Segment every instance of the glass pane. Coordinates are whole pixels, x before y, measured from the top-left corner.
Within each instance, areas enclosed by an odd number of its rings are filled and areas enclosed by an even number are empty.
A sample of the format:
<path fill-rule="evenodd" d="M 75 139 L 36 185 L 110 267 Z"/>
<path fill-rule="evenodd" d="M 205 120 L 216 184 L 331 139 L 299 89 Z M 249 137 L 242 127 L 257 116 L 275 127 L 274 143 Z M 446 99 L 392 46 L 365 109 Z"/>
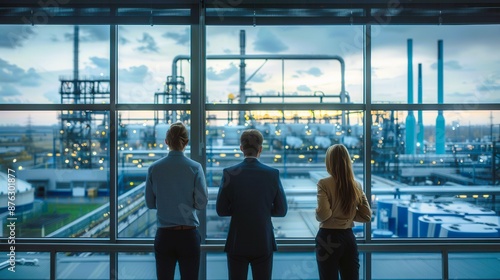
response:
<path fill-rule="evenodd" d="M 152 280 L 156 280 L 156 269 L 155 258 L 154 253 L 148 252 L 143 252 L 139 253 L 118 253 L 118 273 L 116 276 L 118 280 L 131 280 L 135 279 Z M 179 269 L 176 267 L 174 279 L 180 279 Z"/>
<path fill-rule="evenodd" d="M 190 111 L 119 111 L 118 120 L 119 125 L 117 149 L 118 171 L 118 233 L 118 237 L 154 237 L 156 230 L 156 210 L 148 210 L 145 203 L 144 196 L 145 182 L 149 166 L 154 162 L 168 155 L 168 148 L 165 143 L 166 133 L 173 120 L 182 121 L 190 131 Z M 191 146 L 189 142 L 184 153 L 189 158 L 191 151 Z"/>
<path fill-rule="evenodd" d="M 118 103 L 149 103 L 162 104 L 189 103 L 191 94 L 190 69 L 190 26 L 174 26 L 157 25 L 153 26 L 119 26 L 118 63 Z"/>
<path fill-rule="evenodd" d="M 428 111 L 381 111 L 372 113 L 372 193 L 376 201 L 374 205 L 376 225 L 373 233 L 373 237 L 450 237 L 473 238 L 499 238 L 500 218 L 496 213 L 500 206 L 494 198 L 498 194 L 498 190 L 492 186 L 498 183 L 498 147 L 494 149 L 493 142 L 500 138 L 500 131 L 493 121 L 500 118 L 500 111 L 446 111 L 442 112 Z"/>
<path fill-rule="evenodd" d="M 372 280 L 405 279 L 442 279 L 442 274 L 441 255 L 433 253 L 372 253 Z"/>
<path fill-rule="evenodd" d="M 9 211 L 9 217 L 15 219 L 23 227 L 16 227 L 16 237 L 109 237 L 109 231 L 103 226 L 106 222 L 104 218 L 109 213 L 109 116 L 109 112 L 99 111 L 57 111 L 31 112 L 2 111 L 4 125 L 0 126 L 0 141 L 2 145 L 1 162 L 2 168 L 0 190 L 2 204 L 0 210 L 1 214 Z M 15 204 L 15 209 L 8 209 L 7 199 Z M 15 195 L 9 193 L 11 187 L 16 189 Z M 7 231 L 2 236 L 7 236 Z"/>
<path fill-rule="evenodd" d="M 206 59 L 207 103 L 254 103 L 287 102 L 317 103 L 322 102 L 341 103 L 362 102 L 363 78 L 363 63 L 362 26 L 263 26 L 247 27 L 207 26 L 207 55 Z M 243 59 L 238 55 L 244 55 Z"/>
<path fill-rule="evenodd" d="M 497 279 L 500 274 L 500 268 L 498 264 L 500 257 L 500 253 L 494 253 L 485 252 L 481 253 L 449 253 L 449 279 L 486 279 L 490 280 Z"/>
<path fill-rule="evenodd" d="M 2 34 L 2 54 L 0 58 L 0 71 L 3 75 L 0 79 L 0 103 L 10 104 L 17 103 L 59 104 L 78 103 L 82 104 L 103 103 L 109 103 L 109 26 L 86 25 L 82 26 L 36 25 L 2 25 L 0 29 Z"/>
<path fill-rule="evenodd" d="M 65 253 L 56 253 L 56 279 L 60 280 L 67 279 L 93 279 L 104 280 L 110 278 L 110 258 L 109 254 L 105 253 L 81 252 L 65 252 Z"/>
<path fill-rule="evenodd" d="M 498 43 L 495 36 L 490 35 L 500 33 L 500 25 L 466 26 L 462 25 L 404 26 L 381 26 L 374 25 L 372 31 L 372 100 L 376 102 L 407 103 L 462 103 L 467 104 L 499 102 L 498 77 L 500 73 L 496 64 L 500 57 L 497 48 Z M 419 92 L 422 88 L 422 94 L 420 99 Z"/>
<path fill-rule="evenodd" d="M 264 137 L 263 151 L 260 157 L 260 161 L 279 170 L 283 186 L 287 197 L 289 209 L 285 218 L 273 218 L 276 236 L 280 238 L 311 238 L 316 235 L 319 225 L 315 217 L 317 182 L 320 178 L 328 176 L 324 162 L 326 149 L 333 144 L 342 143 L 348 147 L 353 161 L 354 172 L 358 181 L 362 184 L 363 166 L 363 114 L 359 112 L 325 111 L 314 111 L 283 111 L 218 112 L 212 111 L 208 112 L 208 121 L 206 133 L 207 150 L 207 184 L 209 191 L 209 204 L 207 208 L 207 238 L 225 238 L 227 234 L 229 219 L 218 217 L 215 210 L 215 203 L 220 183 L 223 168 L 239 163 L 243 160 L 243 155 L 239 148 L 239 141 L 241 133 L 248 128 L 255 128 L 261 131 Z M 243 125 L 235 124 L 239 114 L 244 114 L 248 121 Z M 362 236 L 363 232 L 363 224 L 356 224 L 355 230 L 357 235 Z M 348 125 L 342 126 L 341 118 L 349 121 Z"/>
<path fill-rule="evenodd" d="M 283 253 L 275 252 L 273 258 L 273 264 L 272 279 L 292 280 L 293 279 L 319 279 L 318 271 L 316 259 L 314 252 L 289 252 Z M 207 280 L 228 279 L 227 264 L 227 258 L 225 253 L 207 253 Z M 364 279 L 363 265 L 364 259 L 364 254 L 360 254 L 360 279 Z M 249 268 L 248 279 L 253 279 L 252 276 L 251 270 Z"/>
<path fill-rule="evenodd" d="M 7 252 L 1 252 L 0 265 L 0 279 L 22 279 L 26 280 L 30 279 L 35 280 L 50 279 L 50 253 L 42 252 L 28 252 L 11 251 Z"/>

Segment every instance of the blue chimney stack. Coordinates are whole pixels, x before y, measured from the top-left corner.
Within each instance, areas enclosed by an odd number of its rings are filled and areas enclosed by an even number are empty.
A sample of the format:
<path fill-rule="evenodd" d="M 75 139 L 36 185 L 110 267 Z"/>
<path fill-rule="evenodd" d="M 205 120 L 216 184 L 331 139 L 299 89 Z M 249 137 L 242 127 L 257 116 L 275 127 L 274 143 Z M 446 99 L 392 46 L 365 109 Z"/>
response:
<path fill-rule="evenodd" d="M 413 110 L 409 110 L 408 115 L 406 118 L 406 144 L 405 148 L 406 154 L 415 154 L 415 146 L 416 142 L 415 131 L 415 118 L 413 112 Z M 408 104 L 413 104 L 413 82 L 412 59 L 412 38 L 407 40 L 408 64 Z"/>
<path fill-rule="evenodd" d="M 436 121 L 436 154 L 445 154 L 445 119 L 443 115 L 443 111 L 439 109 L 438 114 Z M 444 99 L 443 86 L 443 41 L 438 39 L 438 104 L 443 104 Z"/>

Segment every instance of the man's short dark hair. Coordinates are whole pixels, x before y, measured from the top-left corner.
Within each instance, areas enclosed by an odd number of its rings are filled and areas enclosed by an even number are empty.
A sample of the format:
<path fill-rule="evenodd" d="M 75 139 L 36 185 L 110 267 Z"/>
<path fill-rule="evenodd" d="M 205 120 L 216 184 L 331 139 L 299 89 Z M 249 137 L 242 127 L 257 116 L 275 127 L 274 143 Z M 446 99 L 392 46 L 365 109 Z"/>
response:
<path fill-rule="evenodd" d="M 255 129 L 249 129 L 244 131 L 241 135 L 240 139 L 240 143 L 242 148 L 242 150 L 245 156 L 257 156 L 259 150 L 262 145 L 263 141 L 263 136 L 259 130 Z"/>

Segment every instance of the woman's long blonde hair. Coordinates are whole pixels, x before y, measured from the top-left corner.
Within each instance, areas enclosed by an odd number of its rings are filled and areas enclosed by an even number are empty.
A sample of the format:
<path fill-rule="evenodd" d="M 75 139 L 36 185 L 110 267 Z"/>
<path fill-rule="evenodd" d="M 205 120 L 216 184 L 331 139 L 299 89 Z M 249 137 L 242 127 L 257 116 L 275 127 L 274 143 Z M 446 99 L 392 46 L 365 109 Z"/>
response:
<path fill-rule="evenodd" d="M 348 214 L 357 206 L 357 202 L 361 200 L 362 194 L 360 188 L 357 187 L 357 183 L 354 178 L 351 160 L 348 150 L 343 144 L 336 144 L 329 147 L 326 152 L 326 159 L 325 157 L 326 168 L 329 174 L 334 178 L 336 185 L 334 195 L 339 198 L 340 208 L 344 214 Z"/>

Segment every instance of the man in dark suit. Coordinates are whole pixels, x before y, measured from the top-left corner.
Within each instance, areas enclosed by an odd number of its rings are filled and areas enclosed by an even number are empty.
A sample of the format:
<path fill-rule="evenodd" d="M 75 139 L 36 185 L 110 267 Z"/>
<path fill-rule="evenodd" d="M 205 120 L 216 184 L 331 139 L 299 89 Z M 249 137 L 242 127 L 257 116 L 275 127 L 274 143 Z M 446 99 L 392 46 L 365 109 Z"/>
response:
<path fill-rule="evenodd" d="M 227 256 L 229 279 L 235 280 L 247 279 L 248 267 L 251 264 L 253 279 L 261 280 L 271 279 L 273 259 L 273 252 L 277 250 L 271 217 L 284 217 L 287 212 L 287 206 L 286 197 L 280 179 L 278 170 L 261 163 L 258 159 L 262 151 L 263 136 L 258 130 L 250 129 L 243 132 L 240 139 L 240 149 L 245 157 L 244 161 L 236 165 L 224 169 L 216 204 L 216 209 L 219 216 L 230 216 L 231 218 L 225 249 Z"/>

